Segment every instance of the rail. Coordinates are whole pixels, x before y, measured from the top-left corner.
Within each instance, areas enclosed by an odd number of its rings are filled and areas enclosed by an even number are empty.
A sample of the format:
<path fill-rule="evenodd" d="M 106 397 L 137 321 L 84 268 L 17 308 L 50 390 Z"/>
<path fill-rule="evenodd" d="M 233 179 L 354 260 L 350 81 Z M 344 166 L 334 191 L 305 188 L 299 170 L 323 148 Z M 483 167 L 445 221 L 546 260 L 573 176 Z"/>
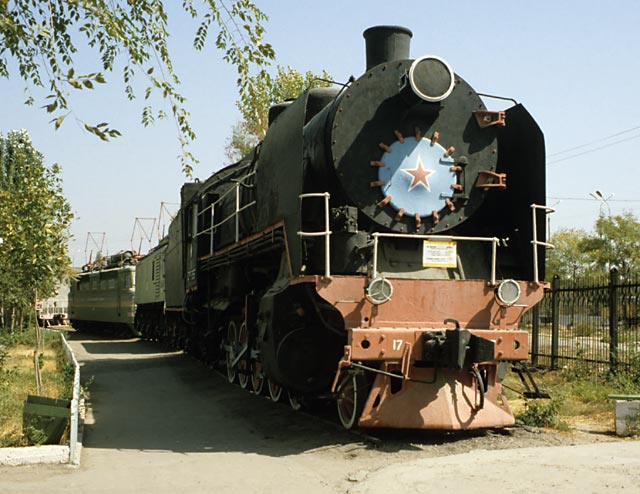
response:
<path fill-rule="evenodd" d="M 311 237 L 316 237 L 325 236 L 325 277 L 330 279 L 330 237 L 332 233 L 330 229 L 329 210 L 329 203 L 330 195 L 327 191 L 323 193 L 313 193 L 301 194 L 299 195 L 300 203 L 300 208 L 302 211 L 302 203 L 303 199 L 314 198 L 324 198 L 325 212 L 325 230 L 318 232 L 308 232 L 298 231 L 297 233 L 300 238 Z"/>
<path fill-rule="evenodd" d="M 257 204 L 255 200 L 241 206 L 240 191 L 240 187 L 249 187 L 253 185 L 245 183 L 245 180 L 254 175 L 255 171 L 242 176 L 242 178 L 235 180 L 235 186 L 229 189 L 215 201 L 198 213 L 198 216 L 204 218 L 206 214 L 210 214 L 211 222 L 210 227 L 196 233 L 196 237 L 203 235 L 209 234 L 210 238 L 209 249 L 209 254 L 212 254 L 214 250 L 214 237 L 216 229 L 222 225 L 233 219 L 235 220 L 235 240 L 236 244 L 240 240 L 239 223 L 239 217 L 240 213 Z M 215 206 L 217 205 L 231 193 L 235 193 L 235 207 L 232 213 L 217 223 L 215 221 Z"/>
<path fill-rule="evenodd" d="M 424 235 L 372 232 L 373 242 L 373 254 L 372 279 L 376 278 L 378 274 L 378 255 L 380 238 L 400 238 L 430 240 L 445 242 L 450 241 L 463 241 L 492 243 L 490 285 L 496 285 L 497 250 L 500 240 L 496 237 L 480 237 L 433 235 Z M 299 195 L 300 201 L 300 206 L 302 210 L 302 200 L 310 198 L 324 198 L 325 210 L 325 231 L 311 232 L 298 231 L 298 236 L 302 238 L 315 237 L 325 237 L 325 277 L 330 279 L 330 237 L 332 233 L 330 229 L 329 203 L 330 195 L 327 191 L 323 193 L 309 193 Z M 537 212 L 541 210 L 548 214 L 555 212 L 553 208 L 535 204 L 531 204 L 533 219 L 533 261 L 534 282 L 539 284 L 538 253 L 538 246 L 544 246 L 550 248 L 555 248 L 552 244 L 537 240 Z"/>
<path fill-rule="evenodd" d="M 539 241 L 537 238 L 537 211 L 544 211 L 544 214 L 547 215 L 555 212 L 555 209 L 545 206 L 531 203 L 533 232 L 533 239 L 531 242 L 533 246 L 533 262 L 534 282 L 539 283 L 538 256 L 538 246 L 542 246 L 553 249 L 555 245 L 545 242 Z"/>
<path fill-rule="evenodd" d="M 478 237 L 456 236 L 430 235 L 399 234 L 397 233 L 383 233 L 377 232 L 372 234 L 374 240 L 373 251 L 373 256 L 372 277 L 374 280 L 377 276 L 378 246 L 380 238 L 406 238 L 411 239 L 434 240 L 443 242 L 448 241 L 465 241 L 486 242 L 492 244 L 491 275 L 491 285 L 496 285 L 496 273 L 497 247 L 500 241 L 497 237 Z"/>

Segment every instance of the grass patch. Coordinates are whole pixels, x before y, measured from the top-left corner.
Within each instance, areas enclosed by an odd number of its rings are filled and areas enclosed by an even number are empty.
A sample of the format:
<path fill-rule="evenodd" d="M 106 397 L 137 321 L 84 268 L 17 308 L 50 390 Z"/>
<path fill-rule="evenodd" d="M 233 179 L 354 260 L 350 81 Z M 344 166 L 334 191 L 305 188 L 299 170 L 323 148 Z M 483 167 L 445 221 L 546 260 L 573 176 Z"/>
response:
<path fill-rule="evenodd" d="M 34 355 L 35 336 L 33 331 L 17 334 L 7 334 L 0 331 L 0 447 L 26 446 L 43 443 L 40 431 L 32 430 L 23 435 L 22 424 L 23 406 L 28 394 L 36 394 Z M 41 395 L 53 398 L 71 399 L 73 390 L 73 367 L 67 364 L 64 358 L 59 332 L 46 331 L 44 335 L 45 351 L 40 360 L 42 383 Z"/>
<path fill-rule="evenodd" d="M 510 372 L 505 381 L 507 398 L 514 403 L 514 409 L 518 423 L 529 426 L 548 427 L 563 430 L 574 428 L 586 428 L 594 431 L 611 432 L 615 429 L 614 406 L 608 395 L 613 394 L 640 394 L 640 357 L 635 357 L 631 366 L 614 374 L 603 375 L 589 372 L 586 367 L 579 364 L 557 371 L 538 371 L 533 374 L 538 386 L 551 395 L 551 399 L 522 399 L 514 390 L 521 390 L 522 386 L 517 376 Z"/>

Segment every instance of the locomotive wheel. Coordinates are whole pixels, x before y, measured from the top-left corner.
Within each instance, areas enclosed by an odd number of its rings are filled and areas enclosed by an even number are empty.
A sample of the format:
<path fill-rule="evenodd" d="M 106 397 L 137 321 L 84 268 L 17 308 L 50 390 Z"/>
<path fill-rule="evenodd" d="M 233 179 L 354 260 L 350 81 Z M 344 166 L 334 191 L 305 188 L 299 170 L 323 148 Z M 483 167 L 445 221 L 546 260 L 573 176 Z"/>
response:
<path fill-rule="evenodd" d="M 257 395 L 261 395 L 264 388 L 265 379 L 262 373 L 262 366 L 260 360 L 256 358 L 253 362 L 251 373 L 251 381 L 253 392 Z"/>
<path fill-rule="evenodd" d="M 237 362 L 238 380 L 242 389 L 246 389 L 249 383 L 249 352 L 247 351 L 243 357 Z M 246 323 L 243 322 L 240 327 L 238 339 L 238 348 L 241 350 L 247 348 L 248 344 L 248 329 Z"/>
<path fill-rule="evenodd" d="M 233 364 L 236 357 L 236 349 L 238 341 L 238 333 L 235 322 L 231 321 L 228 326 L 227 330 L 225 350 L 226 356 L 227 377 L 229 382 L 234 383 L 236 376 L 236 368 Z"/>
<path fill-rule="evenodd" d="M 337 399 L 337 409 L 339 418 L 342 424 L 345 429 L 351 429 L 357 424 L 364 407 L 367 396 L 367 392 L 366 377 L 362 374 L 356 374 L 348 373 L 343 378 L 337 389 L 338 398 Z"/>
<path fill-rule="evenodd" d="M 270 378 L 268 378 L 267 383 L 269 394 L 270 399 L 274 402 L 278 402 L 282 395 L 283 390 L 282 386 L 274 381 Z"/>
<path fill-rule="evenodd" d="M 298 411 L 304 408 L 304 405 L 303 400 L 299 394 L 289 391 L 288 391 L 288 400 L 290 405 L 293 410 Z"/>

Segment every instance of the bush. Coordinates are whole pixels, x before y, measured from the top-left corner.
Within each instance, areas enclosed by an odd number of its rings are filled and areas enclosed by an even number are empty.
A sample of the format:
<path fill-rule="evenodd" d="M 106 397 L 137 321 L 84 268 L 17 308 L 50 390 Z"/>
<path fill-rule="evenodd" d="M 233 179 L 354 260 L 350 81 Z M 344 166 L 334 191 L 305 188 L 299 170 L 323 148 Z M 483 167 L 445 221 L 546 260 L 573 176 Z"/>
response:
<path fill-rule="evenodd" d="M 629 365 L 608 376 L 608 383 L 617 393 L 628 394 L 640 394 L 640 352 L 636 352 L 631 356 Z"/>
<path fill-rule="evenodd" d="M 45 432 L 38 428 L 37 428 L 30 425 L 24 429 L 22 439 L 19 444 L 22 446 L 38 446 L 44 444 L 47 438 Z"/>
<path fill-rule="evenodd" d="M 560 401 L 556 398 L 551 399 L 541 399 L 527 400 L 525 404 L 525 410 L 517 416 L 517 421 L 522 425 L 534 427 L 544 427 L 563 428 L 567 425 L 560 419 Z"/>

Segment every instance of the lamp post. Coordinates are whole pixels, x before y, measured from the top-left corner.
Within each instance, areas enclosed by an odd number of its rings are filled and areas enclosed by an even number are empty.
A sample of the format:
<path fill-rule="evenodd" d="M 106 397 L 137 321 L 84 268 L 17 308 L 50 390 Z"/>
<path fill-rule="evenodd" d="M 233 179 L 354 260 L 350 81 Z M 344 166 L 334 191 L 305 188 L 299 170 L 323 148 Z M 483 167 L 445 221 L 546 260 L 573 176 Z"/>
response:
<path fill-rule="evenodd" d="M 606 206 L 607 210 L 607 218 L 611 221 L 611 212 L 610 207 L 608 201 L 616 194 L 612 193 L 606 199 L 598 189 L 593 193 L 589 193 L 592 197 L 600 202 L 600 217 L 604 216 L 603 215 L 602 206 Z M 612 257 L 614 253 L 614 249 L 611 243 L 611 239 L 607 239 L 606 236 L 602 239 L 605 240 L 606 244 L 607 257 Z M 606 260 L 606 268 L 609 272 L 612 265 L 610 260 Z"/>
<path fill-rule="evenodd" d="M 611 215 L 611 211 L 608 202 L 615 195 L 614 193 L 610 194 L 606 199 L 603 195 L 599 190 L 595 190 L 597 191 L 590 193 L 590 196 L 599 201 L 600 201 L 600 215 L 602 215 L 602 205 L 606 206 L 607 210 L 607 215 L 610 219 Z"/>

